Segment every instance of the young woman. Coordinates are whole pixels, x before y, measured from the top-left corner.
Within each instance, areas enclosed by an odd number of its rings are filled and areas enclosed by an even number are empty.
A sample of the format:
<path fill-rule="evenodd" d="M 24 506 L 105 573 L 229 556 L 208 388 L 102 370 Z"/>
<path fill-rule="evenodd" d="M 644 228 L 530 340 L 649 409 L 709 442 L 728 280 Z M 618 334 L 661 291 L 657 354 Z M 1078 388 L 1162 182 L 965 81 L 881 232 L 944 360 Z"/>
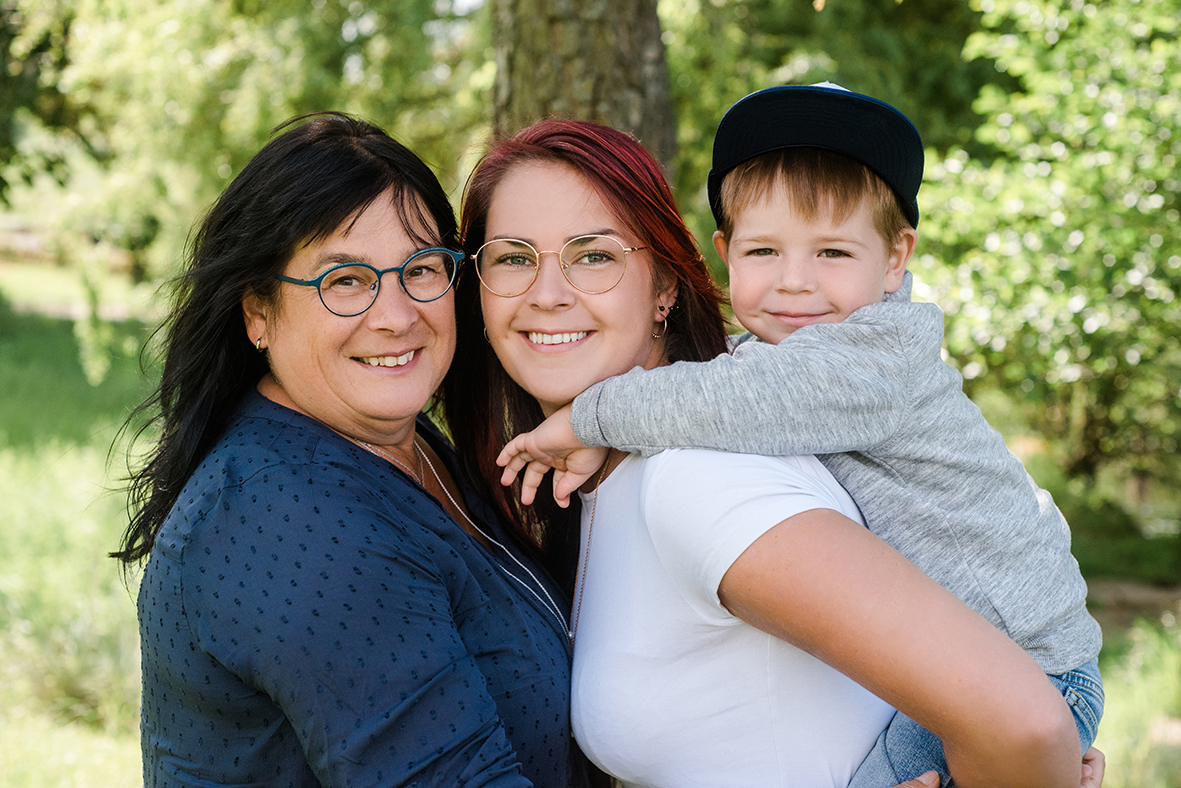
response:
<path fill-rule="evenodd" d="M 536 510 L 522 509 L 509 492 L 499 502 L 559 571 L 579 552 L 572 627 L 576 643 L 572 694 L 574 731 L 586 753 L 627 785 L 662 786 L 785 784 L 845 786 L 894 711 L 880 697 L 940 735 L 958 785 L 1078 786 L 1078 738 L 1063 699 L 1024 652 L 866 530 L 852 501 L 813 457 L 757 457 L 674 450 L 648 459 L 614 452 L 582 497 L 581 530 L 575 531 L 544 493 Z M 476 167 L 465 198 L 461 230 L 470 265 L 456 286 L 459 333 L 457 357 L 444 383 L 447 413 L 460 452 L 494 492 L 500 473 L 494 458 L 506 439 L 531 428 L 590 384 L 632 368 L 710 357 L 723 349 L 718 296 L 655 161 L 630 137 L 593 124 L 545 120 L 499 145 Z"/>

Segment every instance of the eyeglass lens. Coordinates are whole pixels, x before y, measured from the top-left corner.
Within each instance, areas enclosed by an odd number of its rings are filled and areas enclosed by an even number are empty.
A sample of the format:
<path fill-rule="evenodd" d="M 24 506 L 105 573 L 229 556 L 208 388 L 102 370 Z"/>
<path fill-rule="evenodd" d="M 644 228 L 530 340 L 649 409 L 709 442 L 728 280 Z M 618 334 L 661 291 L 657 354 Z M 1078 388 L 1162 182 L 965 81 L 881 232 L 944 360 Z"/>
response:
<path fill-rule="evenodd" d="M 567 242 L 559 253 L 563 273 L 570 284 L 579 290 L 589 294 L 603 293 L 615 287 L 621 280 L 626 268 L 626 249 L 620 241 L 608 236 L 583 236 Z M 537 249 L 522 241 L 511 239 L 497 239 L 486 244 L 478 251 L 477 268 L 481 281 L 494 293 L 510 297 L 522 294 L 532 285 L 541 264 Z"/>
<path fill-rule="evenodd" d="M 320 282 L 319 291 L 324 306 L 337 315 L 354 316 L 367 310 L 376 299 L 380 289 L 380 278 L 383 274 L 365 264 L 341 266 L 329 272 Z M 400 279 L 404 290 L 413 299 L 423 303 L 440 297 L 447 291 L 453 280 L 455 261 L 447 254 L 441 251 L 424 253 L 414 258 L 402 272 Z M 386 273 L 396 276 L 395 270 Z"/>

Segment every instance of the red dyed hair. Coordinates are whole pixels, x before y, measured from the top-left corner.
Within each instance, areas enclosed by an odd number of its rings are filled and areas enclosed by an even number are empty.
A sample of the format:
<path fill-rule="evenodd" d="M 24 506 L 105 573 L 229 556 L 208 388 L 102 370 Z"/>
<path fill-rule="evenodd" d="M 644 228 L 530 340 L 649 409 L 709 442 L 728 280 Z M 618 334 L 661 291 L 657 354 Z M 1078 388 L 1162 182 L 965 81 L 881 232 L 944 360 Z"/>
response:
<path fill-rule="evenodd" d="M 676 283 L 677 301 L 666 322 L 665 347 L 668 360 L 707 360 L 725 351 L 725 326 L 720 307 L 722 294 L 710 276 L 692 234 L 681 219 L 671 189 L 657 161 L 633 136 L 590 121 L 544 120 L 495 145 L 477 165 L 465 189 L 460 228 L 463 247 L 470 259 L 485 241 L 487 217 L 496 189 L 508 172 L 524 163 L 560 163 L 578 171 L 651 255 L 654 280 L 661 288 Z M 495 457 L 511 437 L 536 427 L 544 418 L 535 400 L 509 377 L 485 339 L 478 278 L 471 266 L 465 266 L 456 284 L 458 337 L 456 355 L 443 385 L 443 404 L 456 446 L 473 477 L 485 480 L 485 490 L 511 520 L 520 539 L 540 552 L 556 577 L 571 583 L 577 554 L 577 511 L 559 509 L 551 500 L 547 484 L 539 492 L 539 502 L 528 508 L 519 505 L 519 489 L 501 487 Z"/>

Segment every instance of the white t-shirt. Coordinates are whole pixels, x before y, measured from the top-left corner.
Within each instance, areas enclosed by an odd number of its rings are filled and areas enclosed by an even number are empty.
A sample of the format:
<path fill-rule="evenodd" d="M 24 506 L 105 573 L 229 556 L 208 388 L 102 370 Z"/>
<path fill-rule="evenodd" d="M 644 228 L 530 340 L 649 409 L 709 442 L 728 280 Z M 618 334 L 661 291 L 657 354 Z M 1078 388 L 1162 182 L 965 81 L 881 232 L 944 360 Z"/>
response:
<path fill-rule="evenodd" d="M 579 577 L 572 702 L 573 729 L 580 746 L 595 763 L 628 785 L 676 788 L 735 786 L 845 787 L 895 710 L 849 679 L 809 655 L 729 614 L 716 596 L 720 580 L 739 555 L 762 534 L 790 516 L 816 508 L 834 509 L 861 523 L 861 517 L 853 501 L 814 457 L 768 457 L 693 450 L 670 450 L 646 459 L 630 454 L 602 484 L 597 501 L 583 494 L 582 541 L 586 569 Z M 587 529 L 594 508 L 594 521 L 587 554 Z"/>

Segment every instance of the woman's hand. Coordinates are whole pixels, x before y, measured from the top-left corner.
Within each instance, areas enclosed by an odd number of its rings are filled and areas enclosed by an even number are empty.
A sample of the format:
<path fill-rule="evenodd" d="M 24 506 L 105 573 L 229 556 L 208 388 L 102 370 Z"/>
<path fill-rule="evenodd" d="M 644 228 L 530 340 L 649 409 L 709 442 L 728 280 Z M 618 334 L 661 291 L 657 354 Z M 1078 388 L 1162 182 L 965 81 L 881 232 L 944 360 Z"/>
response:
<path fill-rule="evenodd" d="M 1083 756 L 1081 788 L 1101 788 L 1105 767 L 1105 758 L 1103 753 L 1092 746 Z M 918 777 L 900 784 L 895 788 L 937 788 L 940 784 L 938 773 L 934 771 L 930 771 Z"/>
<path fill-rule="evenodd" d="M 1092 746 L 1084 754 L 1083 759 L 1081 788 L 1101 788 L 1105 769 L 1105 757 L 1103 753 Z"/>
<path fill-rule="evenodd" d="M 598 471 L 607 457 L 608 448 L 584 446 L 576 437 L 570 423 L 571 405 L 566 405 L 553 414 L 534 430 L 517 436 L 508 443 L 497 458 L 497 464 L 505 468 L 500 482 L 505 486 L 511 485 L 520 472 L 522 480 L 521 501 L 528 506 L 533 502 L 536 492 L 548 471 L 554 469 L 554 499 L 562 507 L 569 506 L 569 496 Z"/>

